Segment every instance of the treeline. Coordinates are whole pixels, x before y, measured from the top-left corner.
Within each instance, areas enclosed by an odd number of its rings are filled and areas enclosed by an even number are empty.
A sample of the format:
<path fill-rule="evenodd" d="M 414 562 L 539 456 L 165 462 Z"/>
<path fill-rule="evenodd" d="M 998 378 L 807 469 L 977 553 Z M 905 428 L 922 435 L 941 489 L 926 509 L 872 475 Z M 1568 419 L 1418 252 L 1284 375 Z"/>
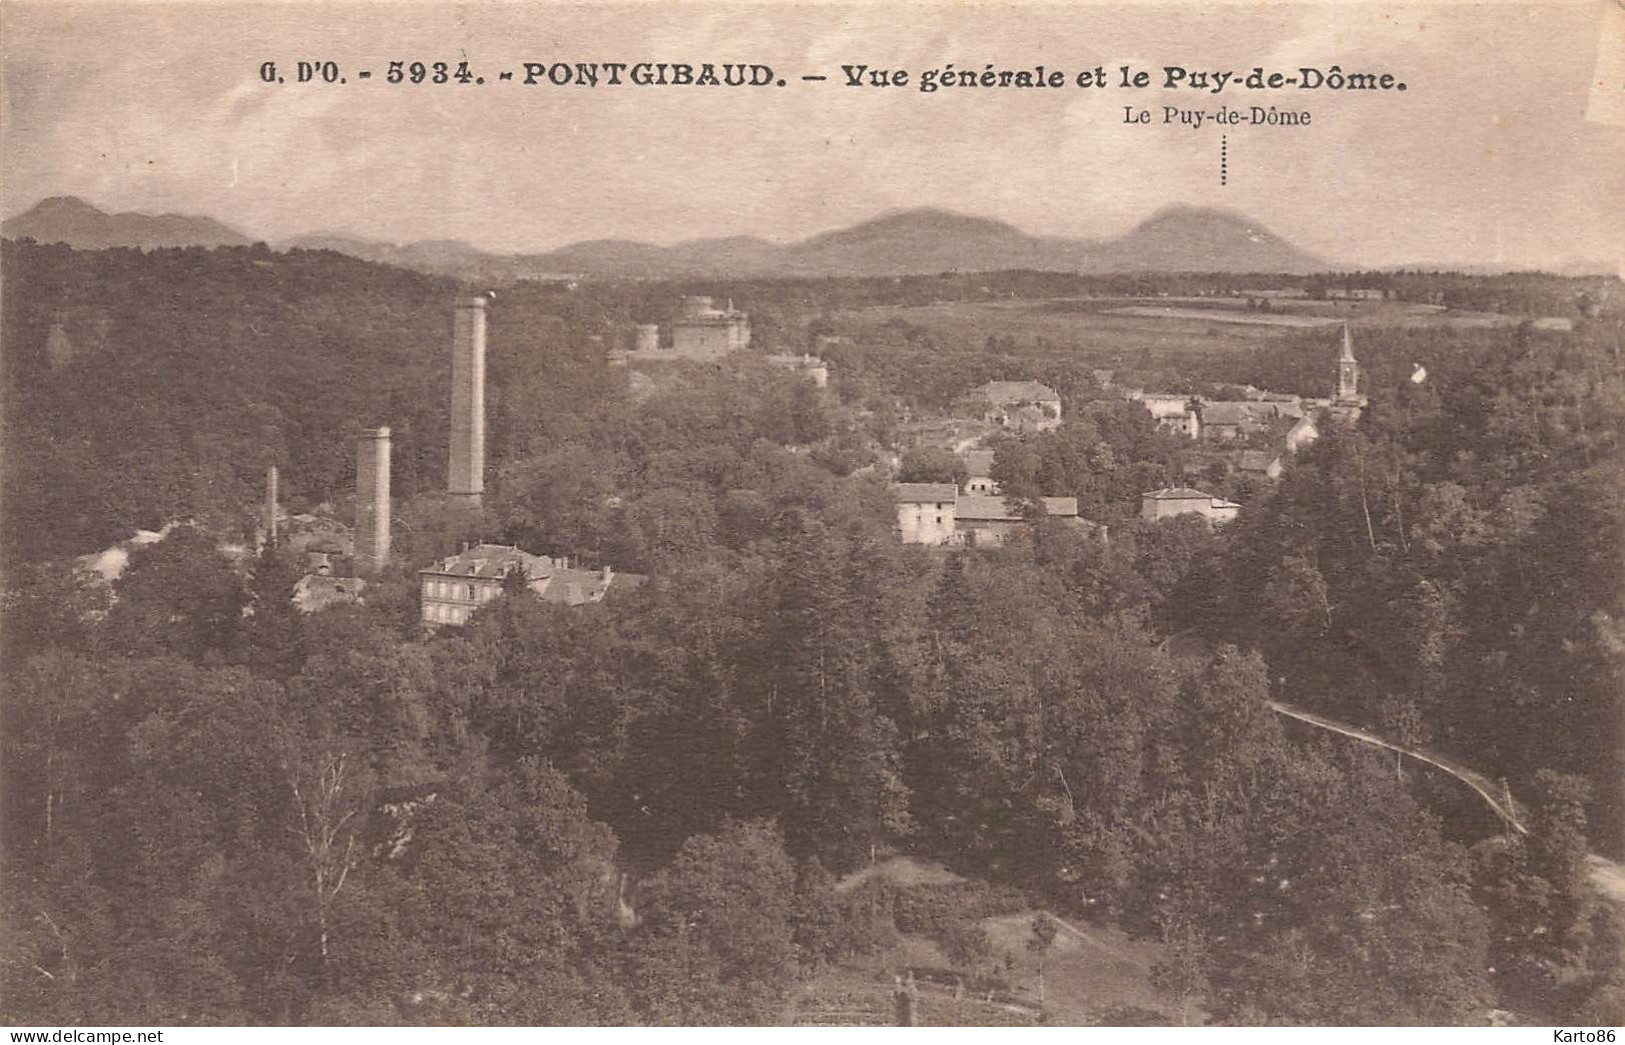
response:
<path fill-rule="evenodd" d="M 295 510 L 342 499 L 353 487 L 355 433 L 385 424 L 393 430 L 393 490 L 401 498 L 444 488 L 449 407 L 452 306 L 461 289 L 456 283 L 324 252 L 273 253 L 262 248 L 76 252 L 65 247 L 5 241 L 0 270 L 8 289 L 0 315 L 6 419 L 3 485 L 7 513 L 0 559 L 8 565 L 89 552 L 172 519 L 196 518 L 223 532 L 248 530 L 269 464 L 279 465 L 284 495 Z M 532 295 L 519 295 L 492 311 L 489 346 L 493 456 L 499 462 L 508 449 L 509 409 L 540 413 L 560 403 L 589 403 L 618 383 L 604 368 L 603 311 L 584 301 L 566 308 Z"/>
<path fill-rule="evenodd" d="M 1271 497 L 1255 503 L 1233 529 L 1228 552 L 1188 575 L 1177 604 L 1193 609 L 1179 624 L 1262 651 L 1292 699 L 1415 743 L 1432 743 L 1517 788 L 1545 766 L 1589 778 L 1596 844 L 1617 855 L 1625 842 L 1625 658 L 1619 630 L 1625 611 L 1625 547 L 1620 540 L 1625 478 L 1620 450 L 1625 421 L 1625 386 L 1620 324 L 1583 324 L 1574 334 L 1555 336 L 1514 329 L 1451 334 L 1377 331 L 1360 343 L 1371 405 L 1355 428 L 1333 428 L 1294 462 Z M 1410 380 L 1417 362 L 1426 367 L 1423 381 Z"/>
<path fill-rule="evenodd" d="M 1386 759 L 1344 743 L 1288 737 L 1262 702 L 1273 690 L 1264 658 L 1224 646 L 1202 660 L 1170 657 L 1144 622 L 1159 611 L 1160 590 L 1216 539 L 1192 522 L 1174 547 L 1128 529 L 1109 545 L 1050 524 L 1002 552 L 943 555 L 894 543 L 884 509 L 848 500 L 813 509 L 778 502 L 769 529 L 739 552 L 720 547 L 611 604 L 570 609 L 511 594 L 426 643 L 416 637 L 410 597 L 387 581 L 368 605 L 298 615 L 283 597 L 296 571 L 273 551 L 246 583 L 189 530 L 134 556 L 106 615 L 8 662 L 4 728 L 5 1007 L 8 1022 L 291 1023 L 775 1023 L 800 976 L 922 930 L 905 896 L 835 889 L 836 877 L 900 847 L 945 859 L 962 872 L 1008 884 L 1069 916 L 1108 921 L 1163 945 L 1156 978 L 1170 1000 L 1225 1023 L 1474 1023 L 1496 1004 L 1541 1019 L 1617 1019 L 1620 923 L 1586 881 L 1584 783 L 1546 772 L 1527 790 L 1531 839 L 1450 841 Z M 995 959 L 976 922 L 950 904 L 932 931 L 970 978 Z"/>
<path fill-rule="evenodd" d="M 1620 1022 L 1622 923 L 1587 882 L 1586 847 L 1613 839 L 1619 750 L 1597 742 L 1619 710 L 1619 330 L 1599 323 L 1556 339 L 1489 331 L 1437 358 L 1404 339 L 1368 353 L 1372 405 L 1358 429 L 1330 432 L 1244 520 L 1216 534 L 1195 520 L 1114 525 L 1109 543 L 1052 523 L 996 552 L 947 553 L 897 544 L 885 482 L 861 472 L 879 419 L 767 369 L 675 369 L 637 397 L 602 365 L 603 333 L 634 306 L 534 288 L 492 309 L 493 483 L 485 518 L 436 514 L 432 497 L 403 497 L 402 564 L 367 589 L 367 603 L 300 615 L 287 600 L 301 567 L 274 547 L 244 576 L 217 554 L 218 529 L 190 526 L 135 554 L 110 594 L 43 560 L 8 572 L 0 735 L 0 870 L 6 881 L 0 999 L 6 1023 L 775 1023 L 800 976 L 926 927 L 970 975 L 993 958 L 973 916 L 932 915 L 882 888 L 835 890 L 836 879 L 894 850 L 920 852 L 1070 916 L 1110 922 L 1161 944 L 1156 979 L 1171 1001 L 1225 1023 L 1474 1024 L 1498 1006 L 1537 1022 Z M 109 265 L 119 330 L 149 333 L 87 357 L 51 344 L 54 312 L 29 312 L 38 352 L 7 361 L 7 392 L 48 436 L 54 411 L 79 418 L 115 454 L 120 421 L 95 428 L 112 391 L 76 380 L 152 344 L 171 374 L 207 355 L 202 317 L 168 300 L 159 311 L 187 351 L 163 356 L 161 329 L 134 327 L 141 272 L 206 272 L 250 314 L 295 330 L 308 302 L 341 300 L 385 333 L 418 315 L 427 334 L 399 359 L 428 415 L 439 409 L 452 287 L 355 263 L 242 251 L 83 255 L 7 247 L 58 264 L 81 302 L 97 300 L 83 266 Z M 514 592 L 425 642 L 412 567 L 457 539 L 492 537 L 650 572 L 648 583 L 596 607 L 557 608 Z M 1017 494 L 1066 492 L 1126 517 L 1132 488 L 1172 468 L 1167 440 L 1132 409 L 1101 403 L 1044 437 L 1001 447 L 994 466 Z M 1263 701 L 1278 695 L 1453 749 L 1509 778 L 1526 810 L 1528 838 L 1474 834 L 1429 812 L 1414 769 L 1335 739 L 1287 734 Z M 64 505 L 89 520 L 84 531 L 22 538 L 74 550 L 143 501 L 8 486 L 7 528 L 45 526 Z M 309 469 L 338 414 L 294 430 Z M 1175 657 L 1163 638 L 1195 629 L 1210 651 Z M 386 280 L 375 314 L 355 277 Z M 131 466 L 86 455 L 88 477 Z M 321 376 L 349 349 L 305 357 Z M 158 404 L 160 377 L 127 373 Z M 49 463 L 61 448 L 45 437 L 28 452 Z M 259 465 L 237 477 L 254 502 Z"/>
<path fill-rule="evenodd" d="M 1083 297 L 1120 298 L 1207 296 L 1234 297 L 1262 291 L 1301 291 L 1310 298 L 1341 294 L 1351 289 L 1381 290 L 1389 299 L 1519 315 L 1579 317 L 1591 308 L 1621 308 L 1619 279 L 1609 276 L 1570 277 L 1534 272 L 1489 275 L 1446 271 L 1366 271 L 1297 275 L 1262 273 L 1175 273 L 1153 272 L 1091 275 L 1021 270 L 884 277 L 843 277 L 705 281 L 657 281 L 582 283 L 576 289 L 619 301 L 635 300 L 634 314 L 640 322 L 664 322 L 679 294 L 707 294 L 778 314 L 799 312 L 830 313 L 879 306 L 917 306 L 944 302 Z M 566 293 L 555 283 L 553 293 Z"/>
<path fill-rule="evenodd" d="M 77 252 L 65 247 L 6 241 L 0 251 L 0 273 L 10 290 L 0 308 L 7 448 L 0 482 L 8 508 L 0 560 L 9 564 L 84 553 L 175 518 L 206 518 L 217 528 L 246 528 L 243 506 L 255 502 L 267 465 L 279 465 L 289 502 L 301 506 L 343 499 L 353 480 L 354 434 L 360 428 L 388 424 L 394 436 L 394 489 L 402 497 L 444 488 L 452 300 L 469 287 L 328 252 L 253 248 Z M 830 326 L 817 318 L 864 306 L 998 298 L 1229 293 L 1300 285 L 1307 277 L 1146 275 L 1095 277 L 1050 273 L 1014 272 L 889 278 L 782 281 L 524 284 L 502 291 L 490 320 L 492 465 L 521 457 L 542 424 L 571 417 L 624 392 L 624 378 L 603 365 L 632 322 L 667 322 L 681 293 L 711 293 L 750 309 L 757 347 L 800 352 Z M 897 400 L 935 410 L 981 381 L 1018 374 L 1051 383 L 1071 402 L 1099 394 L 1087 368 L 1099 365 L 1065 345 L 1000 343 L 956 347 L 907 324 L 894 324 L 857 345 L 830 348 L 842 397 L 857 408 L 892 409 Z M 1535 274 L 1488 277 L 1393 272 L 1377 276 L 1399 298 L 1482 291 L 1498 300 L 1463 304 L 1574 317 L 1595 306 L 1617 308 L 1617 280 L 1569 280 Z M 1278 352 L 1245 375 L 1227 373 L 1233 353 L 1183 360 L 1210 382 L 1250 380 L 1267 387 L 1324 394 L 1322 362 L 1303 359 L 1284 376 Z"/>

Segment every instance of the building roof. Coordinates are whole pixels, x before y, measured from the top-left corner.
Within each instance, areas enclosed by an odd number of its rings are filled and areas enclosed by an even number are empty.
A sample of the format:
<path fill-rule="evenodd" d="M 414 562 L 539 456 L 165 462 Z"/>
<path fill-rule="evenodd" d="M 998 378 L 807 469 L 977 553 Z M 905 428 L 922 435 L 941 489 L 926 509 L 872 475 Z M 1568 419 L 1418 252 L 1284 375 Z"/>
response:
<path fill-rule="evenodd" d="M 1271 465 L 1278 459 L 1278 455 L 1270 451 L 1256 450 L 1243 450 L 1240 455 L 1239 467 L 1244 472 L 1266 472 Z"/>
<path fill-rule="evenodd" d="M 1204 401 L 1201 406 L 1201 420 L 1204 425 L 1237 425 L 1267 421 L 1277 415 L 1276 404 L 1250 401 Z"/>
<path fill-rule="evenodd" d="M 935 503 L 955 501 L 958 494 L 957 487 L 951 483 L 899 483 L 894 485 L 894 490 L 897 500 L 901 503 Z"/>
<path fill-rule="evenodd" d="M 1143 395 L 1136 398 L 1154 418 L 1160 418 L 1185 415 L 1189 412 L 1190 396 L 1160 395 Z"/>
<path fill-rule="evenodd" d="M 1142 498 L 1157 500 L 1197 500 L 1218 501 L 1211 494 L 1188 487 L 1169 487 L 1142 494 Z"/>
<path fill-rule="evenodd" d="M 533 581 L 550 576 L 555 568 L 552 560 L 525 552 L 513 546 L 481 544 L 449 557 L 433 562 L 418 573 L 500 580 L 515 566 L 522 568 L 527 578 Z"/>
<path fill-rule="evenodd" d="M 958 498 L 956 509 L 956 519 L 960 521 L 1021 521 L 1023 517 L 1018 508 L 1012 506 L 1020 503 L 1000 496 L 966 495 Z M 1044 497 L 1042 501 L 1048 515 L 1054 517 L 1076 517 L 1078 513 L 1077 499 L 1072 497 Z"/>
<path fill-rule="evenodd" d="M 555 568 L 539 594 L 543 600 L 551 603 L 574 606 L 603 600 L 613 584 L 617 591 L 634 588 L 642 584 L 646 578 L 636 574 L 619 574 L 609 570 L 590 570 L 575 568 Z"/>
<path fill-rule="evenodd" d="M 1009 416 L 1017 422 L 1036 425 L 1055 420 L 1038 407 L 1030 405 L 1023 405 L 1011 410 Z"/>
<path fill-rule="evenodd" d="M 967 471 L 971 477 L 985 477 L 990 476 L 995 457 L 995 451 L 982 449 L 965 451 L 961 456 Z"/>
<path fill-rule="evenodd" d="M 809 354 L 781 353 L 772 353 L 765 356 L 766 360 L 771 364 L 784 367 L 807 368 L 827 367 L 827 363 L 820 357 Z"/>
<path fill-rule="evenodd" d="M 983 398 L 994 404 L 1016 404 L 1028 402 L 1060 402 L 1060 397 L 1053 389 L 1034 381 L 991 381 L 971 391 L 970 396 L 978 398 Z"/>

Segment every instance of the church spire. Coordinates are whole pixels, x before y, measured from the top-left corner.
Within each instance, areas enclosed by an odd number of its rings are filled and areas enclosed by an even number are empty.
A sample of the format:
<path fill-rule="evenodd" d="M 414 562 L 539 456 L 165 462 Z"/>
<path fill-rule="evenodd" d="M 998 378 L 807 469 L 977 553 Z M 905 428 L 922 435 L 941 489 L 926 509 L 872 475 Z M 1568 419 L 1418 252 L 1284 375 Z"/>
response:
<path fill-rule="evenodd" d="M 1347 323 L 1344 322 L 1342 345 L 1337 367 L 1337 375 L 1333 405 L 1357 408 L 1365 404 L 1358 391 L 1359 375 L 1359 366 L 1353 352 L 1351 334 Z"/>

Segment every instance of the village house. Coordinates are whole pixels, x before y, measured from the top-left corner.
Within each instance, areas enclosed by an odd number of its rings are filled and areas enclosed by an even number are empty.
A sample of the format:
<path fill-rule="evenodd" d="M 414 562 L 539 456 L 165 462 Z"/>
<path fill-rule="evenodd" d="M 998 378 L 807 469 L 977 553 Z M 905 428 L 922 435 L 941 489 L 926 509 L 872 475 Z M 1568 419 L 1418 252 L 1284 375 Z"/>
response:
<path fill-rule="evenodd" d="M 1236 469 L 1249 476 L 1266 478 L 1272 480 L 1279 478 L 1283 469 L 1283 460 L 1281 455 L 1265 450 L 1245 450 L 1240 453 Z"/>
<path fill-rule="evenodd" d="M 1240 511 L 1240 505 L 1192 488 L 1180 487 L 1170 487 L 1142 494 L 1142 519 L 1153 521 L 1174 517 L 1185 514 L 1196 514 L 1215 523 L 1223 523 L 1234 519 Z"/>
<path fill-rule="evenodd" d="M 963 493 L 989 496 L 996 495 L 1000 492 L 998 484 L 991 476 L 995 455 L 994 450 L 982 449 L 972 449 L 959 454 L 966 470 L 967 477 L 964 484 Z"/>
<path fill-rule="evenodd" d="M 783 353 L 781 354 L 770 354 L 765 357 L 769 365 L 790 371 L 811 380 L 816 387 L 822 388 L 827 387 L 829 376 L 829 365 L 822 359 L 814 355 Z"/>
<path fill-rule="evenodd" d="M 902 543 L 988 547 L 1004 544 L 1013 532 L 1031 524 L 1018 505 L 1003 497 L 962 493 L 951 483 L 900 483 L 893 486 L 898 508 L 898 527 Z M 1070 497 L 1045 497 L 1040 502 L 1044 515 L 1072 523 L 1104 537 L 1105 528 L 1079 517 L 1077 499 Z"/>
<path fill-rule="evenodd" d="M 1193 440 L 1201 436 L 1201 417 L 1199 400 L 1189 395 L 1179 394 L 1149 393 L 1136 391 L 1129 394 L 1129 398 L 1140 403 L 1148 412 L 1158 427 Z"/>
<path fill-rule="evenodd" d="M 974 547 L 998 546 L 1005 543 L 1013 533 L 1028 526 L 1031 522 L 1010 499 L 996 496 L 967 495 L 958 497 L 954 519 L 954 533 L 950 543 Z M 1040 503 L 1047 517 L 1075 523 L 1086 523 L 1079 518 L 1077 499 L 1072 497 L 1044 497 Z"/>
<path fill-rule="evenodd" d="M 1305 447 L 1311 444 L 1319 438 L 1319 430 L 1311 416 L 1305 413 L 1284 436 L 1283 441 L 1286 452 L 1290 454 L 1295 454 Z"/>
<path fill-rule="evenodd" d="M 1159 427 L 1194 440 L 1224 442 L 1266 432 L 1279 423 L 1294 422 L 1283 438 L 1284 451 L 1293 455 L 1320 437 L 1316 416 L 1323 413 L 1346 420 L 1356 420 L 1369 401 L 1359 390 L 1360 367 L 1353 353 L 1351 335 L 1345 323 L 1331 398 L 1319 399 L 1267 392 L 1247 386 L 1245 392 L 1252 397 L 1244 400 L 1213 400 L 1173 393 L 1130 392 L 1127 398 L 1141 403 Z"/>
<path fill-rule="evenodd" d="M 435 562 L 420 571 L 421 621 L 431 627 L 446 624 L 465 624 L 474 611 L 500 596 L 505 578 L 515 570 L 523 576 L 526 589 L 544 601 L 573 606 L 603 601 L 613 584 L 621 588 L 636 586 L 642 577 L 616 574 L 612 569 L 590 570 L 571 566 L 568 559 L 534 555 L 513 546 L 482 544 Z"/>
<path fill-rule="evenodd" d="M 1198 409 L 1200 429 L 1204 440 L 1235 440 L 1262 430 L 1273 413 L 1261 404 L 1242 401 L 1198 401 Z"/>
<path fill-rule="evenodd" d="M 1241 401 L 1195 400 L 1200 432 L 1203 440 L 1222 441 L 1238 439 L 1268 431 L 1275 424 L 1286 420 L 1301 421 L 1307 417 L 1307 411 L 1297 397 L 1275 397 Z"/>
<path fill-rule="evenodd" d="M 954 533 L 956 504 L 959 492 L 953 483 L 899 483 L 894 486 L 898 515 L 898 526 L 903 543 L 946 544 L 951 541 Z"/>
<path fill-rule="evenodd" d="M 1016 432 L 1030 432 L 1051 430 L 1059 426 L 1062 420 L 1062 401 L 1053 389 L 1034 381 L 991 381 L 969 392 L 965 398 L 979 407 L 979 415 L 983 421 Z"/>

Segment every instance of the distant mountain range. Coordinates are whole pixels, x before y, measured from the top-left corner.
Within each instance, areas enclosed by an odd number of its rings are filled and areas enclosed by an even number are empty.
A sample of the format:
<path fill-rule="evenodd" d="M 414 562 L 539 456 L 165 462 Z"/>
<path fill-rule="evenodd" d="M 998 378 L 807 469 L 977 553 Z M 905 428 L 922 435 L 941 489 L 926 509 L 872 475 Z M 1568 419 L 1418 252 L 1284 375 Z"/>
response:
<path fill-rule="evenodd" d="M 1160 213 L 1123 237 L 1107 240 L 1081 240 L 1033 236 L 1000 221 L 927 208 L 896 213 L 783 246 L 750 236 L 696 240 L 665 246 L 622 240 L 585 241 L 542 254 L 495 256 L 461 243 L 419 243 L 399 247 L 326 236 L 298 237 L 279 246 L 334 249 L 360 257 L 443 274 L 481 274 L 492 278 L 570 274 L 594 277 L 653 278 L 771 276 L 879 276 L 1024 269 L 1073 272 L 1211 271 L 1308 273 L 1334 266 L 1297 249 L 1256 222 L 1223 211 L 1177 207 Z"/>
<path fill-rule="evenodd" d="M 546 277 L 668 278 L 880 276 L 1022 269 L 1086 273 L 1196 271 L 1306 274 L 1346 267 L 1301 251 L 1259 223 L 1233 213 L 1209 208 L 1175 207 L 1160 212 L 1121 237 L 1096 240 L 1033 236 L 1003 222 L 930 208 L 898 212 L 784 246 L 750 236 L 695 240 L 664 246 L 625 240 L 589 240 L 539 254 L 494 254 L 459 241 L 421 241 L 399 246 L 337 234 L 312 234 L 273 244 L 278 249 L 321 249 L 428 273 L 497 282 Z M 54 197 L 0 224 L 0 235 L 84 248 L 246 245 L 251 238 L 209 217 L 185 215 L 108 214 L 75 197 Z"/>
<path fill-rule="evenodd" d="M 52 197 L 42 201 L 26 212 L 0 223 L 0 235 L 15 239 L 29 237 L 43 243 L 62 242 L 79 249 L 100 249 L 112 247 L 132 247 L 151 248 L 199 246 L 209 247 L 247 245 L 252 241 L 241 233 L 208 217 L 176 214 L 106 213 L 76 197 Z"/>

